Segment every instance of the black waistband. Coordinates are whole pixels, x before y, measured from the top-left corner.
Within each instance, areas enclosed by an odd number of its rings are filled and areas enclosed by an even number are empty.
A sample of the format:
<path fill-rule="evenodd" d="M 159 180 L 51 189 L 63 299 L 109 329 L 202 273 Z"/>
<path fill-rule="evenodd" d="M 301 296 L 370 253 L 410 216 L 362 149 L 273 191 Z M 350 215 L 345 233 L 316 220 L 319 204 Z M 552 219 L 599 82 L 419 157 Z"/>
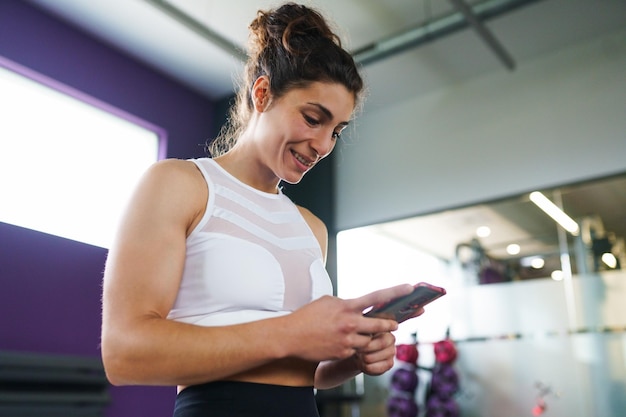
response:
<path fill-rule="evenodd" d="M 175 407 L 174 417 L 298 417 L 319 417 L 316 405 L 313 387 L 294 387 L 233 381 L 218 381 L 188 387 L 178 394 Z"/>

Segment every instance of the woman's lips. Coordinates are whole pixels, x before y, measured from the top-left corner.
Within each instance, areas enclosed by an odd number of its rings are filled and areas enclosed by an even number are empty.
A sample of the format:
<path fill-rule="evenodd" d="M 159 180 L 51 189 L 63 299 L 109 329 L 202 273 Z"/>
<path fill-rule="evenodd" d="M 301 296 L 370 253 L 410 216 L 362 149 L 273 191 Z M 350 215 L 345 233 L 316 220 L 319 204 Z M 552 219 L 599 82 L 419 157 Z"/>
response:
<path fill-rule="evenodd" d="M 309 169 L 314 165 L 316 161 L 315 159 L 311 159 L 304 156 L 295 151 L 291 151 L 297 161 L 307 169 Z"/>

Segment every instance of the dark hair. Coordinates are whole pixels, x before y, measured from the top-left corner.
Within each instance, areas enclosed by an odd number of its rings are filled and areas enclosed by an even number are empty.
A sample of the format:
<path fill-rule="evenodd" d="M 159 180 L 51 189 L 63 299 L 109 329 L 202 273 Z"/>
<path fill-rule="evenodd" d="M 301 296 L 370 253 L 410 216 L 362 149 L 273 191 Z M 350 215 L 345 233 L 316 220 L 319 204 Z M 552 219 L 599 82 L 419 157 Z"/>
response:
<path fill-rule="evenodd" d="M 316 81 L 340 83 L 354 94 L 355 102 L 359 101 L 364 84 L 352 56 L 342 48 L 341 40 L 330 28 L 323 16 L 317 11 L 308 7 L 290 2 L 272 10 L 265 11 L 259 10 L 256 17 L 249 26 L 250 31 L 248 57 L 241 85 L 234 104 L 230 111 L 229 119 L 216 139 L 208 146 L 212 156 L 218 156 L 229 150 L 243 130 L 248 122 L 253 109 L 251 94 L 252 85 L 261 76 L 268 76 L 270 83 L 270 91 L 274 99 L 278 99 L 293 88 L 303 88 Z"/>

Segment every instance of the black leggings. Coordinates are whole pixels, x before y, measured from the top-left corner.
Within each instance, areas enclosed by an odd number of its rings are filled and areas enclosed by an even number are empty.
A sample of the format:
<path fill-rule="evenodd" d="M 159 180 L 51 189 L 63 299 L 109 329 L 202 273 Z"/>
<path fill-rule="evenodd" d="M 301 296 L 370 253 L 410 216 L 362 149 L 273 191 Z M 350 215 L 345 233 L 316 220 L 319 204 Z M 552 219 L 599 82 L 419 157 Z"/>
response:
<path fill-rule="evenodd" d="M 179 393 L 176 399 L 174 417 L 319 417 L 313 387 L 294 387 L 231 381 L 217 381 L 188 387 Z"/>

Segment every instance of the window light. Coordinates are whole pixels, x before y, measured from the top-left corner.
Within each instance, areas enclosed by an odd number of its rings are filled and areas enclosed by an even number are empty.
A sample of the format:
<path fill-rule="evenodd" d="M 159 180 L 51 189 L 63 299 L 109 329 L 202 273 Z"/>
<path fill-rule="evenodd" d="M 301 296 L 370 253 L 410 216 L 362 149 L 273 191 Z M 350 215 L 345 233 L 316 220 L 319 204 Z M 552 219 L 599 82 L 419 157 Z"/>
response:
<path fill-rule="evenodd" d="M 0 221 L 107 248 L 111 242 L 121 213 L 139 178 L 147 168 L 164 154 L 164 135 L 161 130 L 125 113 L 4 59 L 0 59 L 0 153 Z"/>

